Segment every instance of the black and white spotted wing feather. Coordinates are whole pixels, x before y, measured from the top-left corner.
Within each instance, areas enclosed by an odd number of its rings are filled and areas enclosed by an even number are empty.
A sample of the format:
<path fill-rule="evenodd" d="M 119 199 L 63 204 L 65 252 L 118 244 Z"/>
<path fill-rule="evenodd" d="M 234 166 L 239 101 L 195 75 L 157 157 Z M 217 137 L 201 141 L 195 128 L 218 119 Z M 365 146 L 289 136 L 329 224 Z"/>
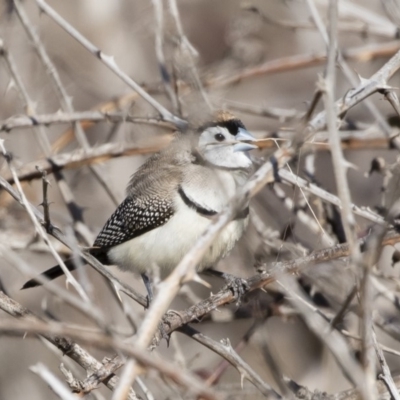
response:
<path fill-rule="evenodd" d="M 174 212 L 173 205 L 171 199 L 166 199 L 156 198 L 146 199 L 127 197 L 119 206 L 107 222 L 97 237 L 94 243 L 94 247 L 107 248 L 121 244 L 143 234 L 164 224 L 170 219 Z"/>

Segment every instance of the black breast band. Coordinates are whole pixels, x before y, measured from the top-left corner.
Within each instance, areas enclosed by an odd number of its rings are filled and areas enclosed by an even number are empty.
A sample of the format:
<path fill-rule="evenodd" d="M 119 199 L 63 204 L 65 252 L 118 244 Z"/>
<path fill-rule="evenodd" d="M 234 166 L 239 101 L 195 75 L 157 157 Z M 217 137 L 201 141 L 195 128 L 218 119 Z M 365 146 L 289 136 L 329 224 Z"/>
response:
<path fill-rule="evenodd" d="M 193 209 L 199 214 L 205 216 L 212 216 L 217 214 L 217 212 L 213 210 L 210 210 L 206 209 L 193 201 L 187 197 L 187 196 L 181 187 L 179 187 L 178 192 L 185 204 L 189 207 Z"/>
<path fill-rule="evenodd" d="M 217 214 L 218 214 L 218 212 L 214 210 L 205 209 L 205 208 L 196 203 L 190 199 L 188 197 L 185 193 L 181 187 L 179 187 L 178 191 L 180 196 L 185 204 L 189 207 L 193 209 L 199 214 L 203 216 L 213 216 Z M 246 207 L 246 208 L 240 211 L 237 215 L 235 219 L 235 220 L 244 219 L 249 215 L 249 207 Z"/>

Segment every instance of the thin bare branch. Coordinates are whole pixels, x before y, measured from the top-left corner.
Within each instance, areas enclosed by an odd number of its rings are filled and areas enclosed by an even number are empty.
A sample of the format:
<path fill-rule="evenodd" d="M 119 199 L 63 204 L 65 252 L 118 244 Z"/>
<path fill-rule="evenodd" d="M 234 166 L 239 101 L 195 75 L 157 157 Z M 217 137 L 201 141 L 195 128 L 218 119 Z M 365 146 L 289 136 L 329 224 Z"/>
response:
<path fill-rule="evenodd" d="M 156 143 L 148 146 L 139 146 L 135 144 L 111 143 L 98 146 L 89 150 L 78 149 L 70 153 L 64 153 L 55 155 L 48 159 L 44 159 L 28 163 L 17 170 L 18 179 L 21 181 L 28 181 L 40 178 L 41 174 L 37 168 L 49 174 L 64 169 L 79 168 L 86 165 L 105 162 L 113 158 L 126 156 L 151 154 L 160 150 L 170 142 L 172 136 L 163 136 L 158 139 Z M 14 183 L 14 179 L 11 175 L 6 178 L 9 183 Z"/>
<path fill-rule="evenodd" d="M 349 249 L 347 244 L 339 244 L 327 249 L 317 250 L 306 256 L 297 258 L 293 260 L 277 262 L 270 265 L 264 265 L 260 268 L 263 272 L 246 279 L 250 292 L 263 287 L 273 282 L 281 276 L 288 274 L 299 274 L 304 268 L 313 266 L 323 262 L 330 261 L 343 257 L 349 257 Z M 163 320 L 163 329 L 167 334 L 190 322 L 201 320 L 203 316 L 223 305 L 231 303 L 235 300 L 233 293 L 229 290 L 222 290 L 216 294 L 185 310 L 168 314 Z M 394 233 L 387 235 L 383 241 L 381 246 L 391 246 L 400 241 L 400 236 Z M 158 344 L 162 336 L 158 330 L 152 342 L 153 346 Z M 358 244 L 361 248 L 365 243 L 366 239 L 361 239 Z"/>
<path fill-rule="evenodd" d="M 63 270 L 67 278 L 67 282 L 71 283 L 71 284 L 77 291 L 80 296 L 84 301 L 88 302 L 90 301 L 84 290 L 71 273 L 65 265 L 65 264 L 51 243 L 47 234 L 36 218 L 34 212 L 23 191 L 19 180 L 14 168 L 11 163 L 11 159 L 4 146 L 3 140 L 0 140 L 0 149 L 6 159 L 13 178 L 18 190 L 22 205 L 27 212 L 37 232 L 41 237 L 45 243 L 46 243 L 57 262 Z"/>
<path fill-rule="evenodd" d="M 308 182 L 304 179 L 285 169 L 281 169 L 279 172 L 279 176 L 285 181 L 289 182 L 291 184 L 299 187 L 306 191 L 311 193 L 324 200 L 340 208 L 342 204 L 339 198 L 316 185 Z M 371 210 L 365 207 L 361 207 L 354 205 L 356 204 L 351 203 L 351 208 L 354 213 L 355 214 L 370 221 L 380 225 L 383 225 L 385 222 L 383 218 Z"/>
<path fill-rule="evenodd" d="M 186 126 L 186 122 L 170 113 L 166 108 L 159 103 L 131 78 L 119 68 L 113 57 L 105 54 L 75 29 L 51 7 L 43 0 L 36 0 L 36 2 L 42 12 L 46 14 L 72 37 L 94 56 L 100 60 L 105 65 L 117 76 L 136 92 L 155 109 L 159 112 L 163 119 L 174 124 L 178 127 L 183 128 Z"/>
<path fill-rule="evenodd" d="M 0 321 L 0 330 L 4 333 L 24 335 L 25 332 L 30 332 L 35 334 L 46 335 L 63 335 L 86 343 L 92 346 L 97 346 L 104 349 L 111 349 L 115 348 L 120 350 L 127 355 L 136 359 L 144 366 L 150 368 L 155 369 L 185 388 L 191 393 L 200 395 L 207 399 L 214 400 L 220 398 L 213 390 L 205 386 L 196 376 L 189 372 L 180 369 L 175 365 L 165 360 L 156 359 L 150 355 L 147 351 L 141 350 L 138 345 L 126 344 L 120 340 L 116 340 L 104 334 L 88 333 L 71 328 L 67 328 L 61 324 L 51 323 L 45 323 L 39 320 L 30 320 L 15 320 Z M 3 306 L 2 302 L 4 295 L 0 291 L 0 306 Z M 59 337 L 58 340 L 64 339 Z"/>
<path fill-rule="evenodd" d="M 20 319 L 19 323 L 23 323 L 26 321 L 31 327 L 40 324 L 44 325 L 43 330 L 40 334 L 48 341 L 61 351 L 63 355 L 66 355 L 87 371 L 89 373 L 91 373 L 102 368 L 102 363 L 97 360 L 81 347 L 70 339 L 53 334 L 49 330 L 49 325 L 45 324 L 31 312 L 9 297 L 0 290 L 0 309 L 12 316 Z M 119 377 L 113 376 L 103 382 L 110 390 L 114 389 Z M 130 400 L 138 400 L 138 399 L 132 390 L 127 398 Z M 3 319 L 3 322 L 8 323 L 12 321 L 7 321 Z"/>
<path fill-rule="evenodd" d="M 30 370 L 41 377 L 51 388 L 62 400 L 76 400 L 76 398 L 70 391 L 67 386 L 56 377 L 46 366 L 41 363 L 39 363 L 29 368 Z"/>
<path fill-rule="evenodd" d="M 218 342 L 199 332 L 189 326 L 184 326 L 181 331 L 195 340 L 218 354 L 226 360 L 237 369 L 241 376 L 241 380 L 246 379 L 253 383 L 262 394 L 268 398 L 275 399 L 279 399 L 282 397 L 265 382 L 262 379 L 237 353 L 233 348 L 228 338 Z"/>
<path fill-rule="evenodd" d="M 247 79 L 273 73 L 290 71 L 298 69 L 311 67 L 322 64 L 326 62 L 327 54 L 325 52 L 319 53 L 309 54 L 290 56 L 266 62 L 260 65 L 254 67 L 250 67 L 228 77 L 224 76 L 209 78 L 206 82 L 206 87 L 210 86 L 217 87 L 225 86 L 239 83 Z M 392 42 L 369 45 L 361 47 L 348 49 L 342 51 L 342 55 L 345 60 L 364 61 L 370 61 L 377 57 L 386 57 L 391 56 L 399 50 L 400 46 L 397 40 Z"/>
<path fill-rule="evenodd" d="M 386 361 L 385 357 L 381 348 L 377 341 L 376 335 L 374 330 L 372 330 L 372 336 L 373 342 L 377 356 L 379 362 L 381 367 L 382 373 L 380 377 L 386 384 L 391 395 L 394 400 L 400 400 L 399 392 L 395 384 L 388 365 Z"/>

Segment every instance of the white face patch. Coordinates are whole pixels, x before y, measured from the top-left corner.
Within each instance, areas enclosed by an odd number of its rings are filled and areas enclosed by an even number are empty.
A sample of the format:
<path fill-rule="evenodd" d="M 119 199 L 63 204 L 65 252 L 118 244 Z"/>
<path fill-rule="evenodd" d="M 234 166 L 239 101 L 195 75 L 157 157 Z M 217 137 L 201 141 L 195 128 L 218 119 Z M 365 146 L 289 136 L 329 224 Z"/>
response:
<path fill-rule="evenodd" d="M 199 141 L 199 146 L 202 147 L 211 146 L 215 146 L 219 144 L 224 145 L 234 140 L 234 136 L 230 134 L 226 128 L 217 126 L 213 126 L 206 129 L 201 133 Z"/>
<path fill-rule="evenodd" d="M 207 161 L 216 166 L 220 167 L 236 169 L 241 168 L 249 168 L 252 163 L 249 157 L 243 152 L 235 152 L 233 147 L 237 142 L 235 136 L 230 133 L 226 127 L 214 126 L 205 129 L 201 134 L 199 140 L 199 149 L 201 153 Z"/>

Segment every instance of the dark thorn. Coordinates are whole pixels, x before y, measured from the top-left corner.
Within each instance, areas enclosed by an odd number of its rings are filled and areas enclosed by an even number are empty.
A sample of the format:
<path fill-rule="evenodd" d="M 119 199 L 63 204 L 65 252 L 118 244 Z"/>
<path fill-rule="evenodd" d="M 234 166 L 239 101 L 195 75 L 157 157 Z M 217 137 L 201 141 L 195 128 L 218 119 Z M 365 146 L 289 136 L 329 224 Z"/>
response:
<path fill-rule="evenodd" d="M 253 5 L 249 5 L 247 6 L 243 6 L 243 10 L 256 13 L 258 14 L 260 13 L 259 9 L 255 6 Z"/>
<path fill-rule="evenodd" d="M 7 151 L 4 155 L 3 153 L 5 160 L 6 158 L 7 163 L 11 163 L 11 162 L 13 159 L 13 154 L 11 152 Z"/>
<path fill-rule="evenodd" d="M 318 306 L 321 307 L 329 307 L 331 306 L 329 302 L 323 294 L 319 292 L 316 292 L 312 297 L 313 302 Z"/>
<path fill-rule="evenodd" d="M 74 221 L 75 222 L 79 221 L 80 222 L 84 222 L 83 217 L 83 213 L 84 209 L 80 207 L 73 201 L 72 201 L 68 203 L 67 202 L 67 207 Z M 51 169 L 55 178 L 58 182 L 62 180 L 65 180 L 63 174 L 61 173 L 62 167 L 58 166 L 51 158 L 47 158 L 47 160 L 51 166 Z"/>
<path fill-rule="evenodd" d="M 382 172 L 385 167 L 385 160 L 381 157 L 375 157 L 371 162 L 370 169 L 368 173 L 369 177 L 373 172 L 381 173 L 379 172 Z"/>
<path fill-rule="evenodd" d="M 357 124 L 356 126 L 356 122 L 351 119 L 347 118 L 349 119 L 346 119 L 347 130 L 354 131 L 358 129 Z"/>
<path fill-rule="evenodd" d="M 14 5 L 14 1 L 12 0 L 6 0 L 6 13 L 9 15 L 11 15 L 13 12 L 15 8 Z"/>
<path fill-rule="evenodd" d="M 292 223 L 288 223 L 284 228 L 282 231 L 280 235 L 280 239 L 283 241 L 287 241 L 289 238 L 293 236 L 294 226 L 296 224 Z"/>
<path fill-rule="evenodd" d="M 308 209 L 306 202 L 304 205 L 298 205 L 298 204 L 294 206 L 292 211 L 293 211 L 294 214 L 296 214 L 300 211 L 306 212 Z"/>
<path fill-rule="evenodd" d="M 3 281 L 0 279 L 0 291 L 7 295 L 9 294 L 4 285 Z"/>
<path fill-rule="evenodd" d="M 33 126 L 36 126 L 40 124 L 38 122 L 37 119 L 32 116 L 29 116 L 29 118 L 31 121 Z"/>
<path fill-rule="evenodd" d="M 326 307 L 330 307 L 330 305 L 328 301 L 324 295 L 320 292 L 315 290 L 315 286 L 314 288 L 309 282 L 307 282 L 302 278 L 298 278 L 298 282 L 304 291 L 312 300 L 317 306 Z"/>
<path fill-rule="evenodd" d="M 273 173 L 274 181 L 277 182 L 281 182 L 281 179 L 279 175 L 279 165 L 277 159 L 273 156 L 271 156 L 270 159 L 271 165 L 272 163 Z"/>
<path fill-rule="evenodd" d="M 400 232 L 400 215 L 397 215 L 392 218 L 391 222 L 393 225 L 396 232 Z"/>
<path fill-rule="evenodd" d="M 390 138 L 389 143 L 388 142 L 389 146 L 388 147 L 390 150 L 397 149 L 397 147 L 395 143 L 395 140 L 397 136 L 396 137 Z"/>
<path fill-rule="evenodd" d="M 379 215 L 382 216 L 386 216 L 388 212 L 387 208 L 383 206 L 378 205 L 374 207 L 374 208 Z M 383 187 L 382 189 L 383 193 L 385 190 Z"/>
<path fill-rule="evenodd" d="M 332 205 L 327 205 L 325 209 L 326 209 L 327 213 L 326 219 L 329 224 L 331 227 L 334 234 L 337 238 L 339 243 L 344 243 L 346 242 L 346 238 L 344 229 L 342 221 L 341 215 L 337 207 Z"/>
<path fill-rule="evenodd" d="M 392 256 L 392 266 L 398 262 L 400 261 L 400 251 L 396 250 L 395 250 Z"/>
<path fill-rule="evenodd" d="M 394 115 L 390 115 L 392 116 L 387 117 L 387 121 L 391 127 L 400 127 L 400 117 L 396 114 Z"/>
<path fill-rule="evenodd" d="M 164 64 L 159 64 L 160 71 L 162 79 L 165 83 L 169 84 L 170 82 L 170 75 L 167 69 Z"/>
<path fill-rule="evenodd" d="M 67 207 L 69 210 L 75 222 L 77 221 L 82 222 L 84 222 L 83 215 L 84 208 L 81 207 L 77 205 L 77 203 L 73 201 L 67 203 Z"/>
<path fill-rule="evenodd" d="M 54 162 L 51 158 L 47 158 L 47 162 L 49 163 L 51 167 L 51 171 L 56 175 L 60 171 L 62 170 L 62 167 L 61 167 Z M 57 179 L 61 179 L 61 177 L 59 173 Z"/>
<path fill-rule="evenodd" d="M 238 220 L 247 218 L 247 217 L 249 214 L 249 207 L 246 207 L 246 208 L 238 212 L 234 220 Z"/>
<path fill-rule="evenodd" d="M 289 389 L 295 394 L 296 394 L 301 390 L 299 389 L 303 389 L 303 386 L 301 386 L 294 381 L 292 380 L 290 380 L 287 385 L 288 385 Z"/>

